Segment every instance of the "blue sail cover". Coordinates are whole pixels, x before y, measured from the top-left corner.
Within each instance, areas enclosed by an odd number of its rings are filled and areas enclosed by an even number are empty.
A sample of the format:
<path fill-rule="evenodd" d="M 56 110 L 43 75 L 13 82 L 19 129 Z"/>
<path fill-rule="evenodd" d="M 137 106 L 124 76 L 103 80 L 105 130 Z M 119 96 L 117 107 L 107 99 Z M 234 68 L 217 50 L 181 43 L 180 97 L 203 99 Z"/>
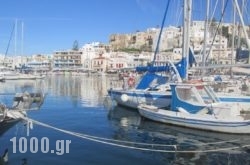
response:
<path fill-rule="evenodd" d="M 163 84 L 167 82 L 167 78 L 160 75 L 158 75 L 155 73 L 147 72 L 142 78 L 138 85 L 137 85 L 136 89 L 145 89 L 149 87 L 150 87 L 151 82 L 156 79 L 158 84 Z"/>
<path fill-rule="evenodd" d="M 173 68 L 168 64 L 164 66 L 152 66 L 136 67 L 136 71 L 139 72 L 147 72 L 142 78 L 138 85 L 137 85 L 136 89 L 145 89 L 149 87 L 152 81 L 156 79 L 158 84 L 163 84 L 167 82 L 167 78 L 156 74 L 158 72 L 163 72 L 163 71 L 167 72 L 171 70 Z M 178 63 L 174 64 L 182 79 L 186 79 L 187 71 L 186 66 L 187 68 L 187 62 L 186 58 L 182 58 Z M 189 66 L 191 66 L 195 63 L 196 63 L 194 56 L 190 48 L 189 50 Z"/>
<path fill-rule="evenodd" d="M 152 72 L 161 72 L 169 70 L 168 69 L 168 67 L 166 66 L 143 66 L 139 67 L 136 67 L 136 71 L 139 72 L 147 72 L 145 71 Z"/>
<path fill-rule="evenodd" d="M 186 57 L 183 57 L 179 62 L 175 64 L 175 66 L 177 69 L 181 78 L 183 79 L 187 79 L 186 74 L 187 76 L 187 70 L 188 68 L 186 67 L 192 67 L 194 63 L 195 65 L 196 63 L 196 62 L 193 52 L 192 53 L 191 49 L 189 49 L 188 62 L 188 66 L 187 63 Z"/>
<path fill-rule="evenodd" d="M 166 65 L 164 66 L 150 66 L 136 67 L 136 71 L 139 72 L 147 72 L 145 71 L 152 73 L 159 72 L 163 72 L 170 71 L 171 67 L 172 66 Z M 182 59 L 182 60 L 175 64 L 175 66 L 177 69 L 181 77 L 183 78 L 182 75 L 186 75 L 184 74 L 186 69 L 183 69 L 183 68 L 185 65 L 186 60 L 184 59 Z"/>
<path fill-rule="evenodd" d="M 166 65 L 164 66 L 146 66 L 136 67 L 136 71 L 139 72 L 145 72 L 147 71 L 152 73 L 157 72 L 169 71 L 171 69 L 170 66 Z M 175 64 L 175 66 L 177 69 L 179 73 L 181 78 L 185 79 L 186 77 L 187 68 L 186 70 L 187 65 L 186 63 L 187 61 L 185 57 L 183 58 L 182 59 L 182 60 Z M 189 62 L 189 66 L 192 67 L 192 65 L 196 63 L 193 53 L 190 48 L 189 51 L 189 56 L 188 54 Z"/>

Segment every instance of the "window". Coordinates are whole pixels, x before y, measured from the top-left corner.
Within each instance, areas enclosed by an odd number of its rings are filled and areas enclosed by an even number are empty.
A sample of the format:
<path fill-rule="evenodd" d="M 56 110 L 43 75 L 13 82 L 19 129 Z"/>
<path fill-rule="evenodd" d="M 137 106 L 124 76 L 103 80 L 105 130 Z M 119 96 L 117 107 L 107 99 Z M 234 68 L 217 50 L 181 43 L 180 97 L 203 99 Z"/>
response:
<path fill-rule="evenodd" d="M 200 103 L 197 97 L 193 91 L 193 90 L 191 89 L 196 87 L 182 88 L 178 88 L 177 86 L 176 91 L 177 95 L 179 99 L 189 103 L 192 104 L 196 104 Z"/>

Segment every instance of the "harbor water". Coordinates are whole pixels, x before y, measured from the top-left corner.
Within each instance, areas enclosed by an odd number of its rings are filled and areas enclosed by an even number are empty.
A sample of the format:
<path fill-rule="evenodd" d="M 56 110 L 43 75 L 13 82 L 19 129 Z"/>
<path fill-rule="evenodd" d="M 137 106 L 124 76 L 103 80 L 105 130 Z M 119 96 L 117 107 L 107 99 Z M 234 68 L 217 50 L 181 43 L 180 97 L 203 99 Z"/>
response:
<path fill-rule="evenodd" d="M 139 114 L 137 110 L 118 106 L 107 97 L 107 90 L 115 83 L 110 83 L 116 77 L 108 76 L 83 76 L 61 75 L 52 75 L 42 80 L 33 80 L 7 81 L 0 84 L 1 102 L 11 105 L 12 99 L 15 92 L 23 92 L 29 89 L 42 90 L 46 95 L 44 102 L 39 110 L 31 110 L 27 112 L 28 118 L 33 119 L 28 123 L 25 121 L 19 122 L 7 130 L 1 132 L 0 141 L 0 149 L 2 156 L 6 148 L 8 151 L 8 164 L 11 165 L 27 164 L 32 165 L 72 164 L 77 165 L 98 165 L 102 164 L 137 165 L 195 164 L 250 164 L 250 135 L 235 135 L 207 132 L 172 126 L 155 122 L 142 118 Z"/>

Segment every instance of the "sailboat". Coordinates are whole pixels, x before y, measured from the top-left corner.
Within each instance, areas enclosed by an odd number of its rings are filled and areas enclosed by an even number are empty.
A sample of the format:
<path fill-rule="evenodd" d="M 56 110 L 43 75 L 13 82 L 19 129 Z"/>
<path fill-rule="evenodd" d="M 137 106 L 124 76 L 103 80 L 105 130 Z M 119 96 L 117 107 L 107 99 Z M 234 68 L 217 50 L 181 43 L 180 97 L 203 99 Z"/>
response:
<path fill-rule="evenodd" d="M 168 1 L 164 15 L 163 21 L 161 27 L 156 48 L 154 55 L 154 58 L 151 65 L 147 67 L 137 67 L 135 71 L 147 71 L 142 77 L 138 84 L 135 87 L 135 81 L 133 77 L 129 77 L 127 81 L 125 79 L 123 87 L 117 88 L 111 88 L 107 91 L 112 100 L 114 100 L 120 105 L 136 109 L 139 104 L 144 103 L 152 105 L 155 105 L 159 107 L 169 107 L 171 100 L 171 91 L 170 87 L 167 83 L 174 82 L 181 82 L 184 77 L 185 79 L 187 72 L 186 74 L 187 57 L 183 57 L 179 62 L 175 63 L 171 61 L 166 61 L 166 66 L 154 66 L 155 61 L 163 28 L 166 15 L 170 1 Z M 188 60 L 190 65 L 195 62 L 194 57 L 190 55 Z M 186 46 L 187 50 L 183 53 L 192 54 L 192 51 Z M 160 75 L 163 71 L 164 75 Z M 168 76 L 164 73 L 169 73 Z"/>
<path fill-rule="evenodd" d="M 114 100 L 120 105 L 136 109 L 139 104 L 142 103 L 147 103 L 161 107 L 168 107 L 170 104 L 171 96 L 171 92 L 170 87 L 166 85 L 167 81 L 175 81 L 177 80 L 170 77 L 165 77 L 161 75 L 158 75 L 157 72 L 147 72 L 141 79 L 137 86 L 134 88 L 129 88 L 123 87 L 114 89 L 112 88 L 108 90 L 108 93 L 112 100 Z M 176 72 L 178 76 L 177 81 L 182 81 L 178 73 L 178 71 L 176 71 Z M 128 84 L 130 83 L 131 79 L 128 79 Z"/>
<path fill-rule="evenodd" d="M 243 134 L 250 134 L 250 119 L 247 115 L 241 114 L 241 108 L 235 103 L 231 103 L 221 102 L 220 100 L 211 88 L 202 82 L 195 82 L 186 81 L 179 83 L 170 84 L 172 94 L 171 103 L 169 108 L 160 108 L 156 106 L 144 104 L 140 104 L 138 107 L 139 112 L 143 117 L 159 122 L 185 127 L 204 130 L 208 131 L 212 131 L 224 133 Z M 184 8 L 187 13 L 191 6 L 191 0 L 186 0 L 188 1 L 184 1 Z M 188 41 L 188 35 L 183 34 L 184 41 Z M 183 25 L 188 27 L 189 23 Z M 189 19 L 185 19 L 183 20 L 189 21 Z"/>
<path fill-rule="evenodd" d="M 250 111 L 250 96 L 244 95 L 241 93 L 247 93 L 242 90 L 244 86 L 247 87 L 245 82 L 243 82 L 248 80 L 244 80 L 236 82 L 237 81 L 233 80 L 234 82 L 230 84 L 230 81 L 223 82 L 222 80 L 215 82 L 214 80 L 219 76 L 213 76 L 213 85 L 215 86 L 215 90 L 217 95 L 221 102 L 232 103 L 236 103 L 241 107 L 241 111 L 248 112 Z M 203 73 L 206 69 L 217 68 L 231 68 L 231 73 L 230 77 L 232 77 L 232 73 L 233 67 L 250 67 L 250 64 L 233 64 L 234 44 L 234 39 L 233 39 L 232 40 L 232 55 L 231 60 L 232 64 L 228 64 L 224 65 L 223 64 L 219 65 L 212 65 L 206 66 L 205 63 L 205 59 L 207 58 L 206 51 L 202 51 L 204 52 L 202 62 L 203 67 L 196 67 L 192 69 L 198 69 L 203 71 Z M 235 14 L 236 14 L 235 10 L 237 9 L 243 29 L 243 31 L 245 35 L 247 44 L 250 49 L 250 45 L 247 33 L 246 32 L 244 23 L 242 15 L 242 13 L 239 8 L 238 2 L 237 0 L 233 0 L 234 10 L 233 8 L 234 16 L 234 25 L 235 23 Z M 218 88 L 218 86 L 222 87 L 227 90 L 222 91 L 216 90 L 216 85 Z M 204 46 L 203 50 L 206 50 L 206 37 L 204 37 Z M 204 36 L 206 36 L 207 32 L 206 30 L 207 26 L 206 24 L 204 32 Z M 226 12 L 225 11 L 226 3 L 225 5 L 222 13 Z M 207 6 L 209 9 L 209 1 L 206 2 L 208 2 Z M 207 10 L 207 18 L 208 16 L 208 8 Z M 222 15 L 220 22 L 221 22 L 223 17 Z M 209 52 L 210 52 L 212 47 L 211 45 Z M 235 34 L 233 33 L 233 38 Z"/>

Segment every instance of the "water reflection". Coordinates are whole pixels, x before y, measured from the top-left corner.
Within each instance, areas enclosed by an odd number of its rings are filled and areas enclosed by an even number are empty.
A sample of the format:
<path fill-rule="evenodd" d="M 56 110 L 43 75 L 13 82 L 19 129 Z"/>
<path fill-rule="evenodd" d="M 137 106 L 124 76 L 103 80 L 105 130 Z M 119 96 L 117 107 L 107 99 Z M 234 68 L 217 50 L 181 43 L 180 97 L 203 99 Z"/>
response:
<path fill-rule="evenodd" d="M 4 82 L 1 83 L 0 88 L 1 94 L 17 92 L 21 92 L 33 90 L 42 90 L 40 89 L 46 90 L 46 81 L 44 80 L 40 80 L 40 79 L 38 80 L 8 80 Z"/>
<path fill-rule="evenodd" d="M 139 111 L 137 111 L 133 109 L 127 109 L 124 107 L 119 106 L 115 106 L 114 109 L 110 109 L 108 112 L 108 118 L 112 123 L 113 121 L 114 126 L 122 127 L 123 128 L 127 128 L 131 127 L 132 128 L 136 128 L 140 126 L 141 122 L 141 118 L 138 112 Z"/>
<path fill-rule="evenodd" d="M 110 81 L 109 77 L 93 76 L 83 76 L 59 75 L 55 75 L 48 78 L 48 85 L 50 88 L 50 92 L 52 96 L 63 96 L 68 97 L 73 101 L 80 101 L 80 105 L 86 107 L 92 107 L 99 106 L 103 101 L 105 95 L 107 95 L 107 90 L 109 87 Z"/>
<path fill-rule="evenodd" d="M 1 84 L 0 89 L 0 99 L 6 99 L 7 95 L 11 95 L 13 97 L 14 94 L 18 92 L 31 91 L 36 91 L 41 90 L 45 93 L 49 93 L 51 97 L 66 97 L 72 100 L 73 104 L 79 104 L 84 107 L 94 107 L 99 106 L 103 101 L 105 95 L 107 95 L 107 91 L 110 86 L 110 77 L 100 76 L 82 76 L 60 75 L 52 75 L 42 80 L 17 80 L 7 81 Z"/>
<path fill-rule="evenodd" d="M 242 135 L 224 134 L 205 131 L 191 129 L 158 123 L 142 118 L 137 111 L 125 108 L 125 107 L 116 106 L 114 109 L 110 110 L 109 109 L 108 118 L 112 124 L 116 131 L 113 137 L 115 139 L 124 140 L 128 140 L 134 142 L 141 142 L 151 144 L 174 145 L 176 145 L 176 151 L 184 151 L 182 152 L 176 152 L 171 153 L 171 151 L 175 151 L 175 149 L 166 146 L 163 148 L 156 147 L 156 148 L 152 145 L 152 149 L 158 149 L 164 150 L 168 153 L 160 152 L 161 153 L 153 152 L 152 154 L 167 163 L 182 164 L 215 164 L 222 163 L 220 164 L 230 163 L 234 164 L 238 162 L 243 162 L 244 165 L 250 163 L 250 158 L 246 158 L 246 156 L 249 157 L 249 148 L 241 148 L 241 146 L 249 145 L 250 141 L 250 137 L 247 135 Z"/>
<path fill-rule="evenodd" d="M 46 93 L 47 89 L 46 81 L 44 80 L 6 80 L 5 82 L 1 83 L 0 88 L 0 101 L 8 106 L 11 106 L 13 99 L 16 93 L 22 93 L 26 92 L 33 93 Z"/>

